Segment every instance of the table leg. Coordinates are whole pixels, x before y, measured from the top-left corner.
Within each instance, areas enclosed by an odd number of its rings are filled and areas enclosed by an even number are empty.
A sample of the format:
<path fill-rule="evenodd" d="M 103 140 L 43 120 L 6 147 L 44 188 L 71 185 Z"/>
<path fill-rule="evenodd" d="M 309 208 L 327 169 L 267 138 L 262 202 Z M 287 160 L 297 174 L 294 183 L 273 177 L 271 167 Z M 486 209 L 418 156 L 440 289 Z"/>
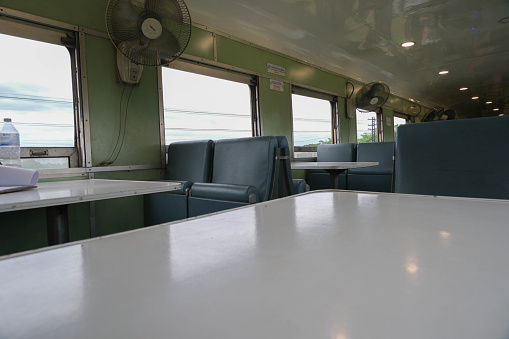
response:
<path fill-rule="evenodd" d="M 68 214 L 68 210 L 67 205 L 62 205 L 58 206 L 51 206 L 46 208 L 47 234 L 48 232 L 48 243 L 51 247 L 51 245 L 61 244 L 69 242 Z"/>
<path fill-rule="evenodd" d="M 339 172 L 335 171 L 330 171 L 330 186 L 335 189 L 337 189 L 339 184 L 338 181 Z"/>

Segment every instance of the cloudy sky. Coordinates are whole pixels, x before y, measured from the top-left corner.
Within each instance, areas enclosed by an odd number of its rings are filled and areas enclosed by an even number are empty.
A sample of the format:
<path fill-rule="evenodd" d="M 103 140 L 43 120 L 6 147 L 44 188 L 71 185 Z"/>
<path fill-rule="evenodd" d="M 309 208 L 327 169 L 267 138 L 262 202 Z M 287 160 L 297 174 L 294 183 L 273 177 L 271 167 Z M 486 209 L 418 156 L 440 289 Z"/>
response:
<path fill-rule="evenodd" d="M 2 123 L 4 118 L 11 118 L 13 123 L 20 133 L 21 146 L 73 146 L 74 141 L 71 70 L 69 53 L 65 47 L 0 34 L 0 43 L 3 51 L 0 55 L 0 119 Z"/>

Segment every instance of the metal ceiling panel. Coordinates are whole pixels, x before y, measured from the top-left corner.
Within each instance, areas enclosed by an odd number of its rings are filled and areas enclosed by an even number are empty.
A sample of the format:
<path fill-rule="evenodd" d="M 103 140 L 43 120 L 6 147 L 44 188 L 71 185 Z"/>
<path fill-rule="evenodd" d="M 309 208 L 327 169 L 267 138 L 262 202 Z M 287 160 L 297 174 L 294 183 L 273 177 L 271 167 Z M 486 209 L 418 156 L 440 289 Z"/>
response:
<path fill-rule="evenodd" d="M 506 41 L 509 34 L 509 23 L 498 23 L 502 18 L 509 17 L 509 1 L 505 0 L 329 0 L 187 0 L 193 21 L 198 23 L 343 75 L 362 82 L 381 81 L 388 83 L 392 93 L 398 96 L 415 99 L 429 107 L 439 105 L 447 109 L 455 109 L 460 117 L 495 115 L 504 111 L 509 114 L 508 86 L 509 72 L 509 45 Z M 410 40 L 416 43 L 413 47 L 401 47 L 401 43 Z M 447 75 L 438 75 L 441 70 L 449 70 Z M 459 91 L 459 87 L 469 87 L 467 91 Z"/>

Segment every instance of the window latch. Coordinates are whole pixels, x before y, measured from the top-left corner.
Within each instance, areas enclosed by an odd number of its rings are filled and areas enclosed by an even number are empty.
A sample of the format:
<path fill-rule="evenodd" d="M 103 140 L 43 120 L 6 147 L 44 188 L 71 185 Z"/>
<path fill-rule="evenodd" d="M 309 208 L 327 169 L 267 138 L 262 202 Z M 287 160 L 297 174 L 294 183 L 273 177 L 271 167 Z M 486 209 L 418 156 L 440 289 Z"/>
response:
<path fill-rule="evenodd" d="M 48 150 L 30 150 L 30 156 L 48 156 Z"/>

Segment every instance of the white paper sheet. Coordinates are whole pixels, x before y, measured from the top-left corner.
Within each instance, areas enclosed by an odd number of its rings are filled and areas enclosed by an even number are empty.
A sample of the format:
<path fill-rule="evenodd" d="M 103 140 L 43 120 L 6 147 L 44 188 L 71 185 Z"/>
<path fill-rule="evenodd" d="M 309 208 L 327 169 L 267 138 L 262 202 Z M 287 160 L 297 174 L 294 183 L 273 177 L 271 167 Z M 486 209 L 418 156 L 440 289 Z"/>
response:
<path fill-rule="evenodd" d="M 35 187 L 39 177 L 39 174 L 37 170 L 26 169 L 0 165 L 0 193 L 9 192 L 28 188 Z"/>

